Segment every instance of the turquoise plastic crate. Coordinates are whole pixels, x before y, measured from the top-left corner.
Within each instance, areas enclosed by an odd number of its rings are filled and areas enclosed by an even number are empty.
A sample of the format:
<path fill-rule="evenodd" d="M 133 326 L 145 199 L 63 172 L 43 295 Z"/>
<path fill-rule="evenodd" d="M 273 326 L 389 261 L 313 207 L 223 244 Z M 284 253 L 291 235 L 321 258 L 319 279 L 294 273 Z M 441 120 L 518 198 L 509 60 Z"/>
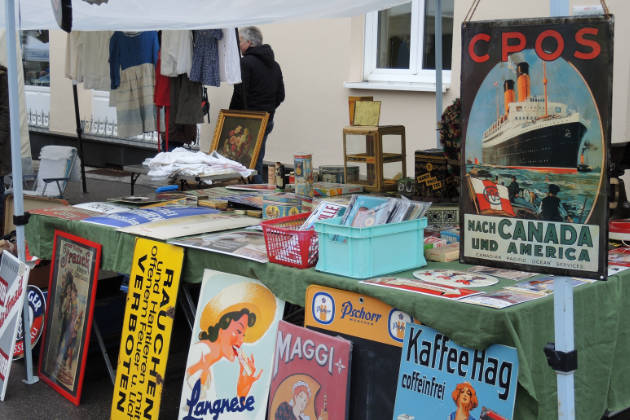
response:
<path fill-rule="evenodd" d="M 317 270 L 350 277 L 362 279 L 401 271 L 426 265 L 424 254 L 424 229 L 427 225 L 427 219 L 425 218 L 390 224 L 379 225 L 365 228 L 360 228 L 340 225 L 341 217 L 315 222 L 315 228 L 319 238 L 319 260 L 316 266 Z"/>

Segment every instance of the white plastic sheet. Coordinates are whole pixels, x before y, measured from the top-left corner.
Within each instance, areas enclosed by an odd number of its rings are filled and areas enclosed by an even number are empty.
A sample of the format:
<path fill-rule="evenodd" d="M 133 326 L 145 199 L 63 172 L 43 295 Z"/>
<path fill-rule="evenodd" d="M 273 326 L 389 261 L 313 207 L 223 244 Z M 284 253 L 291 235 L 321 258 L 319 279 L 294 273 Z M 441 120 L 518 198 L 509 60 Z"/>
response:
<path fill-rule="evenodd" d="M 233 27 L 264 24 L 289 20 L 357 16 L 370 11 L 383 9 L 406 2 L 402 0 L 217 0 L 111 0 L 107 3 L 99 5 L 92 4 L 79 0 L 73 0 L 73 30 L 114 30 L 137 31 L 169 29 L 200 29 Z M 17 25 L 19 29 L 58 29 L 49 0 L 16 0 Z M 0 26 L 5 24 L 4 9 L 0 13 Z"/>

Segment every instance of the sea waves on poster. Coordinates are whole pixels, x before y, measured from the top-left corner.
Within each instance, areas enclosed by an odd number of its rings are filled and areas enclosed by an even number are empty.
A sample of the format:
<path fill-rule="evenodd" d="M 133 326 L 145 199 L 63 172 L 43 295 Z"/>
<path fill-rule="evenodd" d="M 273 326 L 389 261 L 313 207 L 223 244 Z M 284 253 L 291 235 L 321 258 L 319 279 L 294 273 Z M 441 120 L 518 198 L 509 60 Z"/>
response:
<path fill-rule="evenodd" d="M 262 283 L 249 278 L 206 269 L 200 293 L 182 390 L 179 414 L 179 419 L 188 420 L 206 419 L 219 420 L 265 419 L 278 323 L 282 318 L 284 301 L 277 299 Z M 255 314 L 255 322 L 252 319 L 251 313 Z M 202 332 L 208 334 L 201 337 Z"/>
<path fill-rule="evenodd" d="M 477 419 L 483 418 L 482 413 L 488 418 L 511 419 L 513 415 L 518 376 L 518 360 L 516 348 L 494 344 L 483 350 L 476 350 L 460 346 L 430 327 L 408 323 L 406 329 L 401 358 L 393 419 L 407 419 L 414 415 L 416 419 L 455 419 L 454 415 L 458 409 Z"/>
<path fill-rule="evenodd" d="M 598 267 L 599 239 L 599 226 L 579 224 L 518 219 L 513 218 L 464 214 L 464 255 L 468 257 L 522 264 L 575 270 L 592 271 L 597 271 Z"/>

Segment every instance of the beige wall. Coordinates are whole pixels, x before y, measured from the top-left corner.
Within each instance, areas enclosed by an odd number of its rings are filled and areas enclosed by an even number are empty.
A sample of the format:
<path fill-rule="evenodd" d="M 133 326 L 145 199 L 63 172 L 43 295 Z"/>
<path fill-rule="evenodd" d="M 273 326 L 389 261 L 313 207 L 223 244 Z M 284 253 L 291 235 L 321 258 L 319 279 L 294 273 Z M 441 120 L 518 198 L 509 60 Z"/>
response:
<path fill-rule="evenodd" d="M 413 174 L 413 151 L 436 146 L 435 127 L 435 93 L 347 89 L 343 87 L 343 81 L 361 81 L 363 53 L 363 18 L 351 18 L 309 21 L 300 21 L 262 26 L 264 41 L 273 47 L 284 74 L 286 89 L 286 100 L 277 111 L 275 128 L 269 139 L 265 160 L 290 162 L 294 153 L 309 152 L 313 154 L 314 164 L 342 164 L 342 129 L 347 123 L 347 95 L 371 95 L 382 102 L 381 124 L 403 124 L 407 129 L 408 174 Z M 630 25 L 619 23 L 630 20 L 630 2 L 626 0 L 608 0 L 607 4 L 616 18 L 615 35 L 614 83 L 612 141 L 629 140 L 630 122 L 626 117 L 630 106 L 628 91 L 630 79 L 630 55 L 623 40 L 630 39 Z M 473 20 L 519 18 L 549 15 L 549 0 L 531 0 L 525 1 L 485 0 L 480 3 Z M 442 100 L 445 108 L 459 95 L 460 59 L 461 49 L 459 33 L 454 35 L 452 81 Z M 231 86 L 210 89 L 214 120 L 219 108 L 228 106 L 231 93 Z M 471 2 L 467 0 L 455 0 L 455 28 L 459 28 Z M 599 5 L 598 0 L 573 0 L 571 5 Z M 210 144 L 213 128 L 208 126 L 202 145 L 207 148 Z"/>

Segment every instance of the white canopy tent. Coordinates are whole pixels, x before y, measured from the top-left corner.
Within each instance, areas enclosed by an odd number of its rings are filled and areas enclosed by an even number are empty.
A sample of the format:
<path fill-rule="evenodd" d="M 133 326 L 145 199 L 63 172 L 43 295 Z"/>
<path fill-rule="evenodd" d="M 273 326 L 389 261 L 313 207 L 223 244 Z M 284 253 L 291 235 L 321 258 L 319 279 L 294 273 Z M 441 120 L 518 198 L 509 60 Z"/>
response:
<path fill-rule="evenodd" d="M 73 0 L 72 7 L 73 21 L 72 30 L 114 30 L 137 31 L 175 29 L 199 29 L 222 28 L 264 24 L 289 20 L 357 16 L 367 12 L 389 7 L 406 2 L 402 0 L 230 0 L 186 0 L 182 2 L 171 0 L 111 0 L 100 5 L 92 5 L 81 0 Z M 59 29 L 54 17 L 50 1 L 34 0 L 14 0 L 16 5 L 16 21 L 19 30 L 38 29 Z M 0 14 L 0 24 L 5 25 L 5 9 Z"/>
<path fill-rule="evenodd" d="M 73 13 L 72 30 L 119 30 L 136 31 L 178 29 L 207 29 L 257 25 L 297 19 L 314 19 L 357 16 L 367 12 L 388 8 L 406 2 L 405 0 L 187 0 L 183 3 L 170 0 L 112 0 L 100 5 L 95 5 L 79 0 L 73 0 Z M 58 29 L 50 2 L 39 0 L 5 0 L 5 7 L 0 12 L 0 25 L 7 27 L 7 38 L 12 154 L 13 174 L 15 179 L 23 178 L 19 152 L 20 146 L 17 77 L 16 29 Z M 557 350 L 569 352 L 573 349 L 573 310 L 572 289 L 566 279 L 555 281 L 556 294 L 554 298 Z M 575 408 L 572 372 L 558 374 L 559 419 L 574 418 Z M 437 99 L 435 119 L 440 120 L 442 104 L 441 52 L 442 48 L 441 36 L 436 36 Z M 549 0 L 551 16 L 569 15 L 569 0 Z M 23 196 L 21 184 L 17 182 L 15 187 L 14 214 L 18 217 L 23 216 Z M 32 366 L 30 340 L 25 340 L 25 356 L 27 364 L 27 383 L 34 383 L 38 379 L 32 376 Z M 24 242 L 24 225 L 17 225 L 18 254 L 20 260 L 25 261 Z M 436 0 L 436 31 L 441 31 L 441 0 Z M 24 321 L 28 319 L 28 304 L 24 305 Z"/>

